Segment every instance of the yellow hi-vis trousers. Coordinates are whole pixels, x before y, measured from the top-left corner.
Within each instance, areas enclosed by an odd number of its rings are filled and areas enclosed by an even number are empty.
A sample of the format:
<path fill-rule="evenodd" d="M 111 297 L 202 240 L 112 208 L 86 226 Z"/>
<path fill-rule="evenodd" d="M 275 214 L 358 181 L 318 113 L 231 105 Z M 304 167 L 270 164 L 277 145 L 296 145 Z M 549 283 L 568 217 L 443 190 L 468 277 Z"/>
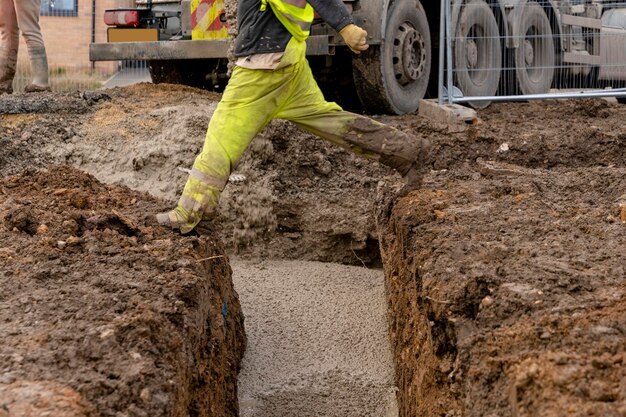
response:
<path fill-rule="evenodd" d="M 375 159 L 405 174 L 417 159 L 420 143 L 417 138 L 363 116 L 344 111 L 335 103 L 326 101 L 313 77 L 305 55 L 305 44 L 292 39 L 277 70 L 257 70 L 235 67 L 223 96 L 210 121 L 203 149 L 196 159 L 176 209 L 171 214 L 186 223 L 178 226 L 183 234 L 188 232 L 213 211 L 232 171 L 255 136 L 273 119 L 289 120 L 304 130 L 367 158 Z"/>

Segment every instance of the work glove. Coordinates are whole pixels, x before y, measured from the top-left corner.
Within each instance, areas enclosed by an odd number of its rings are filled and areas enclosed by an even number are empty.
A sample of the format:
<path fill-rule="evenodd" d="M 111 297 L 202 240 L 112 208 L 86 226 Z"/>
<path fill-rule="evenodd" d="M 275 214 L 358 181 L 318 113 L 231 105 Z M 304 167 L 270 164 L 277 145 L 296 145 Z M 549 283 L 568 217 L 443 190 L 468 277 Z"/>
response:
<path fill-rule="evenodd" d="M 339 33 L 348 47 L 356 54 L 360 54 L 360 52 L 365 51 L 369 46 L 367 43 L 367 32 L 358 26 L 354 24 L 350 24 L 341 29 Z"/>

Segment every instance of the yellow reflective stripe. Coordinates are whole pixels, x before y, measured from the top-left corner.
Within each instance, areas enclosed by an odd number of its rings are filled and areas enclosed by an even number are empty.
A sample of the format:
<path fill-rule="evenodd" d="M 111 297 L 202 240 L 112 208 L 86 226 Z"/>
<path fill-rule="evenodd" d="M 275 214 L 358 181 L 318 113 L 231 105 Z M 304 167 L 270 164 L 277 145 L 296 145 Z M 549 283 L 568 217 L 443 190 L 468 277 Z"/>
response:
<path fill-rule="evenodd" d="M 299 26 L 302 31 L 308 32 L 310 28 L 311 24 L 310 22 L 307 22 L 299 20 L 295 18 L 290 14 L 286 13 L 282 14 L 291 21 Z"/>
<path fill-rule="evenodd" d="M 261 11 L 266 10 L 268 3 L 279 20 L 292 35 L 299 41 L 304 41 L 309 35 L 310 27 L 314 18 L 314 11 L 310 4 L 305 0 L 261 0 Z"/>
<path fill-rule="evenodd" d="M 303 9 L 306 7 L 307 3 L 307 1 L 305 0 L 282 0 L 284 3 Z"/>
<path fill-rule="evenodd" d="M 228 181 L 229 180 L 208 175 L 202 172 L 195 168 L 192 169 L 189 176 L 193 178 L 208 185 L 216 188 L 220 190 L 224 189 Z"/>

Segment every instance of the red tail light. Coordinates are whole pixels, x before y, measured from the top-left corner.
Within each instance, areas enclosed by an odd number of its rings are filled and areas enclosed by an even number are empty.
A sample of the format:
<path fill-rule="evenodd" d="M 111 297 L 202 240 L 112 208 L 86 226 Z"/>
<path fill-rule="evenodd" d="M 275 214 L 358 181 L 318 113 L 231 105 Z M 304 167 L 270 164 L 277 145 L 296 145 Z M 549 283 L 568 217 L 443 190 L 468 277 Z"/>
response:
<path fill-rule="evenodd" d="M 106 25 L 111 26 L 118 26 L 135 27 L 139 25 L 139 14 L 138 10 L 106 10 L 104 16 L 104 21 Z"/>

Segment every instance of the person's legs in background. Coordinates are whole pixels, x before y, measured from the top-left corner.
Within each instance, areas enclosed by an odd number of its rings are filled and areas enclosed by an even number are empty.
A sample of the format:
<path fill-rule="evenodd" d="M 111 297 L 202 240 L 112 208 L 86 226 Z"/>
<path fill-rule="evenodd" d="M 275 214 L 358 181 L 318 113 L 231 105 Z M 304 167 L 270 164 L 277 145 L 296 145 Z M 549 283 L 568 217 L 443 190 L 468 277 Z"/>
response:
<path fill-rule="evenodd" d="M 17 18 L 14 4 L 14 0 L 0 0 L 0 94 L 6 93 L 10 95 L 13 91 L 13 82 L 15 75 L 17 61 L 17 57 L 19 45 L 19 31 Z"/>
<path fill-rule="evenodd" d="M 48 64 L 45 46 L 39 23 L 41 0 L 21 0 L 16 1 L 15 8 L 18 24 L 26 43 L 30 59 L 32 75 L 32 82 L 24 88 L 26 92 L 31 92 L 50 91 L 49 81 Z"/>

